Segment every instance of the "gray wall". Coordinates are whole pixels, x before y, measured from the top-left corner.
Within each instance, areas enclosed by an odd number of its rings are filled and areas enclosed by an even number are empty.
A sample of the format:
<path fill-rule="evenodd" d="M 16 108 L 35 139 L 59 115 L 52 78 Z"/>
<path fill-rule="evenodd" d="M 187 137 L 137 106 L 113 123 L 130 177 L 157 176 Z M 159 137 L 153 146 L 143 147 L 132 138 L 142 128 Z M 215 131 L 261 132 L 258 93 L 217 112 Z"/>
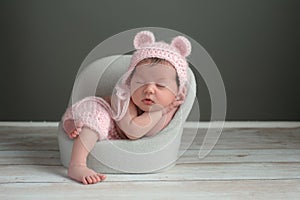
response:
<path fill-rule="evenodd" d="M 170 28 L 185 33 L 200 43 L 211 56 L 219 68 L 225 84 L 228 101 L 227 120 L 300 120 L 299 47 L 299 17 L 300 5 L 297 0 L 235 0 L 206 1 L 194 0 L 187 1 L 183 0 L 134 0 L 118 1 L 114 0 L 84 1 L 18 0 L 1 0 L 0 5 L 1 35 L 0 56 L 1 60 L 0 81 L 0 121 L 17 121 L 21 120 L 30 121 L 55 121 L 59 120 L 67 105 L 75 77 L 80 64 L 89 52 L 102 41 L 115 34 L 132 28 L 150 26 Z M 210 99 L 205 85 L 198 73 L 199 101 L 201 112 L 201 120 L 208 120 L 210 116 Z"/>

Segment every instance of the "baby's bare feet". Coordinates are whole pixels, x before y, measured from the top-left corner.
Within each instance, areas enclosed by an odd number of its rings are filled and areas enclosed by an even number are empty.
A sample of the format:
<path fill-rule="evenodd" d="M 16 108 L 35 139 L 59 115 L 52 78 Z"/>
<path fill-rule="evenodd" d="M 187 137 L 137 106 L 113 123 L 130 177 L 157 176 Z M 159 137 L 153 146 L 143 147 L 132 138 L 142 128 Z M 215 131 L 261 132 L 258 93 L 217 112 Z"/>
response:
<path fill-rule="evenodd" d="M 75 164 L 71 165 L 70 164 L 68 171 L 68 176 L 75 180 L 79 182 L 81 182 L 86 185 L 87 184 L 94 184 L 103 181 L 106 177 L 105 175 L 97 173 L 89 168 L 82 164 L 77 165 Z"/>
<path fill-rule="evenodd" d="M 80 132 L 81 132 L 83 127 L 83 123 L 80 121 L 76 122 L 73 120 L 66 120 L 64 123 L 64 128 L 66 132 L 70 139 L 74 139 L 78 137 Z"/>

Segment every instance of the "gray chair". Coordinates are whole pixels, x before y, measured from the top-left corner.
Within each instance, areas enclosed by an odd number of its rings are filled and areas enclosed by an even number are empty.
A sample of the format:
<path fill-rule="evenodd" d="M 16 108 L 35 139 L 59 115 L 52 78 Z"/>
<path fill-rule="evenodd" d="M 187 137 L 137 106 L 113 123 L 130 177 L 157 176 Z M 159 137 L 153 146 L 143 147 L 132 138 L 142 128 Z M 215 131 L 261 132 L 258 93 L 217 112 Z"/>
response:
<path fill-rule="evenodd" d="M 177 159 L 183 131 L 183 125 L 187 118 L 191 110 L 196 94 L 196 84 L 194 75 L 190 68 L 188 70 L 189 82 L 186 100 L 181 106 L 168 126 L 155 136 L 151 137 L 145 137 L 138 140 L 114 140 L 97 142 L 94 148 L 88 157 L 87 162 L 88 167 L 102 173 L 153 173 L 165 170 L 175 165 Z M 126 71 L 130 61 L 130 55 L 116 55 L 98 59 L 81 70 L 75 82 L 70 103 L 75 102 L 87 96 L 111 96 L 115 84 L 124 72 Z M 64 166 L 68 167 L 70 161 L 73 141 L 69 139 L 62 129 L 60 124 L 58 132 L 58 137 L 61 161 Z"/>

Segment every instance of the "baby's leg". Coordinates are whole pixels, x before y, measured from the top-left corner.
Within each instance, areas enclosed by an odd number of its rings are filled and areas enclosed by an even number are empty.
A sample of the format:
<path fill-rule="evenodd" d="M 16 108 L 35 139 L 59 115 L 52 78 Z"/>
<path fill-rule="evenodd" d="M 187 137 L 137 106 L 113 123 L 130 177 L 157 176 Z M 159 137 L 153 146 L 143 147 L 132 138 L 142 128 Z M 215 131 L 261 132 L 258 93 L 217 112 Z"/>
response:
<path fill-rule="evenodd" d="M 74 140 L 72 152 L 71 159 L 69 167 L 68 172 L 69 177 L 83 183 L 84 184 L 93 184 L 101 181 L 105 179 L 106 175 L 100 174 L 88 168 L 86 164 L 87 161 L 87 157 L 90 151 L 92 150 L 98 139 L 98 137 L 97 133 L 87 128 L 82 128 L 82 130 L 80 133 L 79 137 L 78 137 Z"/>

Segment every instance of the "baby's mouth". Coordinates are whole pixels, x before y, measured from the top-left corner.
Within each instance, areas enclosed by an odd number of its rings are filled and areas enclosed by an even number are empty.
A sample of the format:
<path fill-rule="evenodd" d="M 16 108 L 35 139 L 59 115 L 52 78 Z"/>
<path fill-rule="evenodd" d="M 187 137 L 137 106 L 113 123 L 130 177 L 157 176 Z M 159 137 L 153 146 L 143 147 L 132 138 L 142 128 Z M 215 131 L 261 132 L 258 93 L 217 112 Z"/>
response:
<path fill-rule="evenodd" d="M 153 100 L 149 98 L 146 98 L 142 100 L 143 103 L 147 105 L 151 105 L 155 103 L 154 102 Z"/>

